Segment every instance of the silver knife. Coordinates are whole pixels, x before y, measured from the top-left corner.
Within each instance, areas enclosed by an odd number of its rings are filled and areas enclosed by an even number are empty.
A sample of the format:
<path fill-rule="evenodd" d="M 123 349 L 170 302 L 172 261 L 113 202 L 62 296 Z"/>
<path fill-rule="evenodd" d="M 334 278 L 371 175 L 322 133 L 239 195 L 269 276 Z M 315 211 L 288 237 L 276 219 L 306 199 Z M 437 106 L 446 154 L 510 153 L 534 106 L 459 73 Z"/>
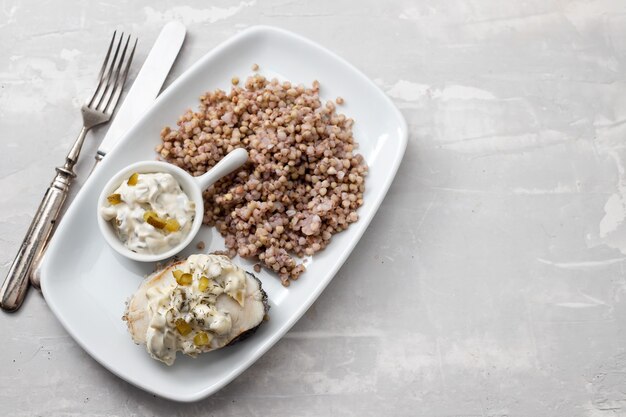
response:
<path fill-rule="evenodd" d="M 120 138 L 143 114 L 154 101 L 158 95 L 167 76 L 176 58 L 184 40 L 186 31 L 185 26 L 181 23 L 173 21 L 165 25 L 152 48 L 113 121 L 99 147 L 96 154 L 96 163 L 100 161 L 115 145 Z"/>
<path fill-rule="evenodd" d="M 156 99 L 169 72 L 179 52 L 185 38 L 186 28 L 182 23 L 172 21 L 164 26 L 120 107 L 98 149 L 95 157 L 96 161 L 94 168 L 113 147 L 126 131 L 137 121 Z M 31 284 L 36 288 L 40 288 L 40 267 L 49 242 L 47 242 L 34 263 L 30 277 Z"/>

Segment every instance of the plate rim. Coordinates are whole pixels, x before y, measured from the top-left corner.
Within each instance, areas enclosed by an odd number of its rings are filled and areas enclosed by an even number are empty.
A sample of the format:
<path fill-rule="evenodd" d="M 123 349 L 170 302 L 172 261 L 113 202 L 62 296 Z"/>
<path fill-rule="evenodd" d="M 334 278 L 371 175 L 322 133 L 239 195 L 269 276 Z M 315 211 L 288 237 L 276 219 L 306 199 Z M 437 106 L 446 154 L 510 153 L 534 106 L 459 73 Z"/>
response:
<path fill-rule="evenodd" d="M 284 336 L 307 311 L 334 278 L 366 231 L 385 197 L 396 175 L 403 158 L 408 142 L 408 128 L 405 118 L 390 98 L 370 79 L 362 72 L 343 58 L 325 47 L 303 36 L 279 27 L 264 25 L 254 25 L 233 35 L 210 50 L 197 60 L 170 84 L 157 98 L 150 107 L 121 137 L 118 144 L 128 141 L 136 125 L 149 118 L 157 105 L 177 91 L 179 84 L 194 73 L 215 55 L 228 48 L 242 38 L 256 34 L 271 33 L 293 39 L 319 51 L 342 64 L 353 74 L 369 85 L 382 101 L 386 103 L 399 124 L 398 131 L 399 142 L 392 157 L 393 163 L 387 170 L 388 174 L 382 184 L 380 193 L 373 203 L 372 210 L 359 220 L 362 228 L 357 239 L 351 239 L 338 254 L 334 265 L 329 271 L 327 279 L 312 292 L 308 296 L 296 311 L 263 343 L 257 346 L 257 353 L 240 362 L 220 380 L 201 389 L 185 395 L 173 395 L 154 386 L 145 384 L 141 378 L 134 378 L 121 374 L 97 353 L 90 349 L 88 345 L 67 321 L 60 310 L 54 297 L 50 298 L 50 294 L 47 289 L 49 278 L 49 257 L 44 257 L 41 273 L 41 289 L 47 304 L 66 331 L 90 356 L 107 370 L 125 381 L 145 391 L 173 401 L 184 402 L 193 402 L 206 398 L 231 382 L 253 364 Z M 89 177 L 78 192 L 74 201 L 88 188 L 93 177 Z M 71 217 L 77 209 L 75 204 L 71 204 L 64 217 Z M 50 243 L 50 249 L 56 248 L 56 241 L 54 237 Z M 109 153 L 116 153 L 117 145 Z M 101 164 L 105 165 L 108 161 L 105 157 Z M 63 228 L 63 221 L 58 228 Z"/>

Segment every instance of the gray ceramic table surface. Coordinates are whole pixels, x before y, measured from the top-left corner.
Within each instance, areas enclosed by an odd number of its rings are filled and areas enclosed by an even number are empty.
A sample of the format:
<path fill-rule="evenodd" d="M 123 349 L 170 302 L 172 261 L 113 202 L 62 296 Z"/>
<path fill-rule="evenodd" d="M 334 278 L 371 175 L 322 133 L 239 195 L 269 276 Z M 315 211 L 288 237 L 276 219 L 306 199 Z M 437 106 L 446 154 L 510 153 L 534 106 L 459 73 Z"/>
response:
<path fill-rule="evenodd" d="M 294 416 L 626 416 L 626 3 L 620 0 L 572 1 L 561 0 L 337 1 L 160 1 L 114 2 L 7 0 L 0 7 L 0 271 L 3 279 L 43 192 L 80 126 L 78 107 L 92 88 L 104 47 L 114 29 L 130 30 L 142 37 L 136 60 L 141 63 L 164 22 L 175 19 L 188 25 L 187 39 L 168 84 L 208 50 L 247 26 L 260 23 L 279 26 L 304 35 L 338 53 L 370 76 L 398 105 L 410 125 L 409 144 L 397 177 L 366 234 L 328 288 L 298 324 L 249 370 L 208 400 L 184 405 L 156 398 L 118 379 L 90 358 L 63 330 L 39 293 L 31 291 L 22 310 L 14 315 L 0 314 L 0 415 L 5 416 Z M 83 177 L 106 127 L 90 134 L 79 171 Z"/>

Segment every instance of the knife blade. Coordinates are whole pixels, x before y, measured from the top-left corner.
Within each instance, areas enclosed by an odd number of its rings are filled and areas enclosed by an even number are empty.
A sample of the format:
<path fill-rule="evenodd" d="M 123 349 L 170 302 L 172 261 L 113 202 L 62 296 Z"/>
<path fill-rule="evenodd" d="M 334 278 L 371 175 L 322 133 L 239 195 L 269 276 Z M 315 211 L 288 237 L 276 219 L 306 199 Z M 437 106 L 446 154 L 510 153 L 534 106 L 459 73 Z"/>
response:
<path fill-rule="evenodd" d="M 180 22 L 172 21 L 165 25 L 156 40 L 145 61 L 114 118 L 95 155 L 96 162 L 91 172 L 105 156 L 116 144 L 126 131 L 137 121 L 156 99 L 171 68 L 180 50 L 186 35 L 186 27 Z M 41 252 L 36 259 L 31 270 L 30 281 L 34 287 L 40 288 L 40 267 L 49 242 L 45 243 Z M 55 233 L 53 229 L 51 236 Z"/>
<path fill-rule="evenodd" d="M 96 161 L 101 160 L 115 145 L 127 129 L 131 127 L 156 99 L 184 41 L 186 31 L 185 26 L 181 23 L 174 21 L 165 25 L 145 61 L 98 149 L 96 155 Z"/>

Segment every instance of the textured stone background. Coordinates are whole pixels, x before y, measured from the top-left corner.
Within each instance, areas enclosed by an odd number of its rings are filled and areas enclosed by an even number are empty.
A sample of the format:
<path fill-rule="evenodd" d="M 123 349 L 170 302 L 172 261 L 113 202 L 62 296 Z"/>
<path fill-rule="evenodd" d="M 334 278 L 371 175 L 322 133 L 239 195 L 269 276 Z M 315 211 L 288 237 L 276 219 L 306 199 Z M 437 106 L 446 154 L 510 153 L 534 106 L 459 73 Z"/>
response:
<path fill-rule="evenodd" d="M 82 351 L 57 323 L 39 293 L 31 292 L 22 311 L 14 315 L 0 314 L 0 415 L 14 416 L 245 416 L 566 416 L 614 417 L 626 415 L 626 5 L 620 0 L 575 1 L 557 0 L 504 1 L 500 0 L 301 2 L 285 0 L 230 2 L 140 0 L 133 2 L 7 0 L 0 6 L 0 275 L 4 276 L 56 164 L 61 162 L 80 125 L 78 106 L 92 87 L 101 57 L 113 29 L 131 30 L 142 38 L 136 63 L 142 61 L 163 24 L 174 18 L 187 24 L 188 36 L 170 81 L 211 48 L 243 28 L 259 23 L 280 26 L 311 38 L 346 58 L 373 79 L 399 106 L 411 127 L 407 152 L 393 186 L 365 236 L 325 293 L 287 336 L 233 383 L 205 401 L 185 406 L 152 397 L 113 376 Z M 90 137 L 81 169 L 85 173 L 104 128 Z"/>

